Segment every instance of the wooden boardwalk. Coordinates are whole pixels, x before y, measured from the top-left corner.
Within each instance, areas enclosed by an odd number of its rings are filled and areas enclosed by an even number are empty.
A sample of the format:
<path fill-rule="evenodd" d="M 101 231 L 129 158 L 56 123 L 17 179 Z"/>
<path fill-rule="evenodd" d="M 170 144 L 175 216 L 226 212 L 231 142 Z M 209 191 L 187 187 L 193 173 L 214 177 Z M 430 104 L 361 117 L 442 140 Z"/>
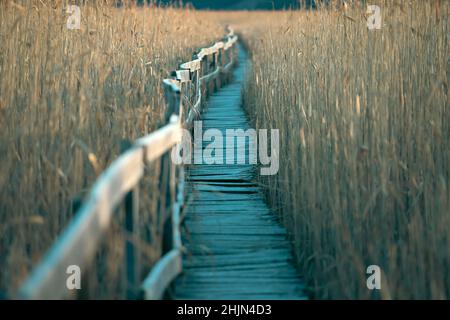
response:
<path fill-rule="evenodd" d="M 285 230 L 263 200 L 263 195 L 259 186 L 253 182 L 257 167 L 250 165 L 215 165 L 201 164 L 192 166 L 189 172 L 188 188 L 187 192 L 192 198 L 186 210 L 185 225 L 183 232 L 183 243 L 187 250 L 183 258 L 183 274 L 176 280 L 174 294 L 175 299 L 306 299 L 303 283 L 295 269 L 290 245 Z M 249 124 L 241 105 L 241 92 L 246 68 L 249 64 L 245 51 L 239 46 L 239 65 L 234 71 L 232 82 L 211 96 L 201 117 L 204 131 L 210 128 L 216 128 L 225 133 L 225 129 L 249 129 Z"/>

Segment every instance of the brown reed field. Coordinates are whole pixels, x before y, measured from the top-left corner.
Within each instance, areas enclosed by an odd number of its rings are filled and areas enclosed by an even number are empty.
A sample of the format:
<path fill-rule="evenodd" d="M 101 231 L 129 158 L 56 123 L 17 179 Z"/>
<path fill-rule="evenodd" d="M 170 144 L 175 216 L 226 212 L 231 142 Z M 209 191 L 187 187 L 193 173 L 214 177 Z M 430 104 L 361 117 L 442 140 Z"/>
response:
<path fill-rule="evenodd" d="M 366 8 L 358 5 L 339 6 L 337 1 L 333 6 L 310 12 L 258 13 L 258 19 L 242 22 L 241 29 L 251 53 L 253 66 L 245 92 L 245 106 L 257 127 L 280 129 L 280 170 L 278 175 L 260 180 L 267 188 L 267 197 L 291 231 L 299 264 L 314 298 L 366 299 L 370 298 L 397 299 L 450 299 L 450 184 L 449 36 L 449 4 L 444 1 L 372 1 L 382 7 L 382 29 L 368 30 Z M 369 291 L 366 286 L 366 267 L 377 264 L 382 270 L 382 286 L 380 291 Z"/>
<path fill-rule="evenodd" d="M 321 299 L 450 299 L 450 197 L 449 24 L 449 4 L 444 1 L 371 1 L 382 8 L 382 29 L 368 30 L 366 8 L 356 3 L 342 6 L 340 1 L 330 1 L 332 5 L 312 11 L 246 12 L 202 12 L 184 9 L 126 7 L 119 9 L 96 1 L 82 7 L 81 30 L 67 30 L 67 15 L 59 1 L 0 1 L 0 161 L 0 294 L 12 294 L 73 216 L 74 208 L 86 194 L 97 176 L 119 155 L 121 140 L 132 140 L 157 128 L 165 111 L 161 82 L 180 62 L 188 60 L 196 49 L 223 37 L 225 22 L 234 25 L 249 52 L 252 65 L 243 95 L 245 108 L 256 128 L 275 128 L 280 130 L 280 169 L 277 175 L 260 178 L 269 202 L 289 229 L 299 268 L 306 280 L 311 297 Z M 124 257 L 121 245 L 125 236 L 117 221 L 106 237 L 102 253 L 97 256 L 97 278 L 87 295 L 92 297 L 123 298 L 125 289 L 120 279 L 122 271 L 116 262 Z M 377 264 L 382 269 L 382 290 L 369 291 L 366 286 L 366 267 Z M 159 194 L 151 175 L 145 183 L 149 195 L 139 206 L 153 207 Z M 143 253 L 148 267 L 160 256 L 160 249 L 156 244 Z M 142 232 L 156 233 L 150 226 L 154 217 L 150 216 Z"/>
<path fill-rule="evenodd" d="M 81 30 L 69 30 L 66 26 L 68 17 L 61 1 L 16 1 L 0 1 L 0 163 L 0 290 L 4 295 L 13 294 L 21 282 L 72 217 L 74 204 L 83 199 L 95 179 L 120 152 L 120 144 L 123 139 L 132 140 L 154 130 L 162 118 L 165 108 L 161 82 L 180 62 L 191 60 L 193 52 L 200 47 L 209 45 L 224 35 L 224 27 L 208 19 L 205 14 L 193 10 L 125 7 L 118 9 L 109 4 L 92 1 L 81 7 Z M 96 297 L 120 297 L 120 293 L 107 291 L 96 292 Z M 113 254 L 105 264 L 112 268 L 117 258 Z M 119 241 L 110 235 L 107 242 Z"/>

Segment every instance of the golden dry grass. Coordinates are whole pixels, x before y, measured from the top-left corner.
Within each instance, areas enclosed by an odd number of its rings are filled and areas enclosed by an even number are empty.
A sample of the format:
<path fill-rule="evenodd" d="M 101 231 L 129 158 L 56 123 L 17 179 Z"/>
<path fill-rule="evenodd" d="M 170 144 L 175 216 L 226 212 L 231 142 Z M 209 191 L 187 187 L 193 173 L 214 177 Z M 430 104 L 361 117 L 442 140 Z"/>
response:
<path fill-rule="evenodd" d="M 280 129 L 281 151 L 279 174 L 261 181 L 267 185 L 268 198 L 292 231 L 299 263 L 314 298 L 428 298 L 441 299 L 450 298 L 450 192 L 449 187 L 450 163 L 449 59 L 449 2 L 429 1 L 372 1 L 381 5 L 384 25 L 381 30 L 369 31 L 364 16 L 365 8 L 334 9 L 311 12 L 257 13 L 257 18 L 242 22 L 242 28 L 252 55 L 253 68 L 245 93 L 246 106 L 257 127 Z M 382 290 L 369 291 L 366 286 L 366 267 L 373 264 L 382 268 Z"/>
<path fill-rule="evenodd" d="M 258 128 L 280 128 L 281 148 L 280 173 L 261 181 L 267 188 L 268 199 L 277 210 L 292 233 L 298 261 L 314 298 L 450 298 L 449 176 L 450 172 L 448 76 L 448 25 L 449 7 L 447 3 L 412 1 L 376 1 L 383 9 L 383 30 L 371 32 L 367 30 L 363 8 L 335 8 L 313 12 L 251 12 L 203 13 L 183 10 L 127 8 L 120 10 L 98 5 L 83 8 L 82 31 L 70 31 L 65 28 L 66 18 L 56 1 L 40 2 L 16 1 L 20 6 L 0 4 L 0 158 L 2 165 L 0 180 L 0 289 L 11 294 L 72 216 L 72 202 L 83 197 L 100 171 L 118 155 L 120 141 L 141 136 L 155 128 L 164 111 L 160 82 L 180 61 L 189 59 L 194 50 L 223 36 L 223 22 L 231 22 L 243 36 L 252 58 L 253 68 L 244 95 L 246 109 Z M 108 279 L 120 279 L 124 235 L 120 217 L 106 237 L 106 245 L 97 258 L 96 273 Z M 140 203 L 148 223 L 141 228 L 154 238 L 154 208 L 158 195 L 151 173 L 144 182 L 150 195 Z M 122 298 L 124 290 L 122 281 L 104 281 L 89 290 L 89 296 Z M 375 263 L 384 270 L 381 292 L 367 290 L 365 268 Z M 151 248 L 143 253 L 149 264 L 158 257 L 160 248 Z"/>
<path fill-rule="evenodd" d="M 0 176 L 0 293 L 13 294 L 20 283 L 73 215 L 72 204 L 83 198 L 97 176 L 118 155 L 121 139 L 132 140 L 153 130 L 164 114 L 163 95 L 160 82 L 181 62 L 188 60 L 197 48 L 209 45 L 224 35 L 224 28 L 201 13 L 183 9 L 133 8 L 116 9 L 108 5 L 94 4 L 81 7 L 81 30 L 67 30 L 66 25 L 67 15 L 59 1 L 1 1 L 0 6 L 0 161 L 2 165 Z M 147 203 L 147 212 L 157 193 L 142 201 L 141 206 Z M 112 293 L 105 289 L 98 297 L 104 297 Z M 121 240 L 107 236 L 111 243 Z M 108 297 L 121 297 L 117 291 Z M 118 244 L 110 246 L 111 250 L 119 248 Z M 106 263 L 111 268 L 116 268 L 113 263 Z"/>

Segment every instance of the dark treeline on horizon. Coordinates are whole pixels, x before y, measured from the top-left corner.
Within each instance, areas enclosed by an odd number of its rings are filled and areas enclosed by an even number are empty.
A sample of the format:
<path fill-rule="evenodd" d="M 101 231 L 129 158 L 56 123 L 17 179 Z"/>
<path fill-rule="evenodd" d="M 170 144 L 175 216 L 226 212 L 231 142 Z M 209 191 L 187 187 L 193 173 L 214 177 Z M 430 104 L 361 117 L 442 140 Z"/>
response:
<path fill-rule="evenodd" d="M 185 5 L 191 4 L 196 9 L 225 10 L 275 10 L 288 9 L 311 8 L 315 8 L 315 4 L 316 0 L 183 0 L 180 2 Z M 156 3 L 163 5 L 173 4 L 178 5 L 180 1 L 168 0 L 157 0 Z M 137 0 L 137 5 L 144 5 L 147 3 L 154 3 L 156 1 L 148 0 Z"/>

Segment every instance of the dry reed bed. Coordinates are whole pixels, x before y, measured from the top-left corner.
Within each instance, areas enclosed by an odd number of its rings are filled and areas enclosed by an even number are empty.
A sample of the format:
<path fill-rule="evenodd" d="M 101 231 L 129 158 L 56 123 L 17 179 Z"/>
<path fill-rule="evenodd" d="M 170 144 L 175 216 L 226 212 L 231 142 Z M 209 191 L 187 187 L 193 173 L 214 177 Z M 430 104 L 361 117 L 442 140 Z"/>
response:
<path fill-rule="evenodd" d="M 73 215 L 73 204 L 82 199 L 100 172 L 118 155 L 122 138 L 132 140 L 154 130 L 164 113 L 164 107 L 161 80 L 182 61 L 189 60 L 196 49 L 208 45 L 222 36 L 225 30 L 202 13 L 182 9 L 136 8 L 115 9 L 107 5 L 86 5 L 81 8 L 81 30 L 67 30 L 66 25 L 67 16 L 58 1 L 17 1 L 0 3 L 0 126 L 0 161 L 2 165 L 0 177 L 0 292 L 12 294 L 23 279 Z M 96 292 L 95 297 L 121 297 L 120 288 L 111 288 L 116 284 L 109 282 L 110 287 Z M 112 273 L 117 273 L 117 257 L 111 254 L 101 268 L 110 268 Z M 141 206 L 148 212 L 158 195 L 154 193 L 141 201 Z M 109 235 L 110 251 L 123 246 L 122 238 Z M 151 194 L 154 189 L 155 179 L 148 178 L 148 187 L 141 194 Z M 155 258 L 159 249 L 149 254 Z M 120 230 L 120 220 L 114 228 Z"/>
<path fill-rule="evenodd" d="M 365 8 L 343 8 L 313 12 L 256 13 L 257 19 L 248 19 L 241 27 L 251 50 L 253 67 L 245 94 L 246 107 L 258 128 L 280 128 L 280 173 L 260 181 L 267 185 L 268 198 L 292 231 L 298 259 L 311 291 L 316 298 L 450 298 L 450 193 L 449 189 L 450 161 L 450 126 L 448 64 L 449 5 L 445 2 L 403 2 L 378 2 L 382 9 L 383 29 L 369 32 L 364 17 Z M 373 264 L 382 268 L 382 290 L 369 291 L 366 286 L 366 267 Z"/>

